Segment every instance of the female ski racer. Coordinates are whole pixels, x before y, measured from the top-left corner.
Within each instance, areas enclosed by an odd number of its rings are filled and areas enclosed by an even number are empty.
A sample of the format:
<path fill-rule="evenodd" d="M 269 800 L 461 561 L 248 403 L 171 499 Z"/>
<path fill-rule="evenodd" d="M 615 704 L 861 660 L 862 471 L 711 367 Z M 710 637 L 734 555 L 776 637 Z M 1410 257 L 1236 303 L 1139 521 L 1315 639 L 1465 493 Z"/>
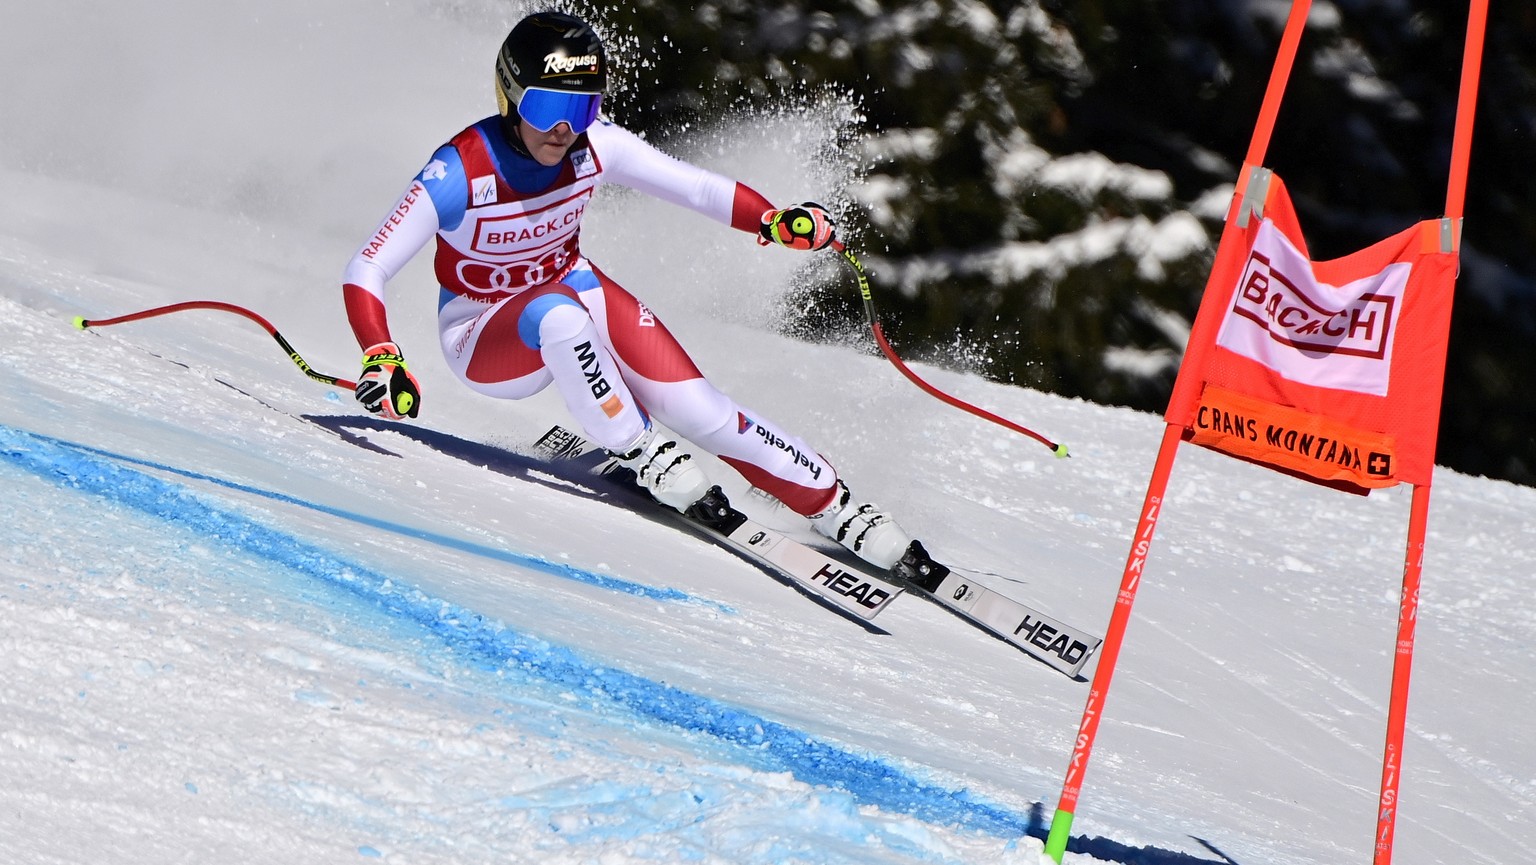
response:
<path fill-rule="evenodd" d="M 367 410 L 393 420 L 418 416 L 420 390 L 387 326 L 385 284 L 435 236 L 440 343 L 448 365 L 468 387 L 492 397 L 521 400 L 553 383 L 587 436 L 619 458 L 657 501 L 685 513 L 712 485 L 684 445 L 654 422 L 654 418 L 688 442 L 711 453 L 829 536 L 879 568 L 889 569 L 910 552 L 928 557 L 900 526 L 877 508 L 854 498 L 833 467 L 814 449 L 758 412 L 742 407 L 711 384 L 656 315 L 581 253 L 582 218 L 599 184 L 617 183 L 691 209 L 773 245 L 819 251 L 834 240 L 834 218 L 814 202 L 779 210 L 748 186 L 663 154 L 629 131 L 598 118 L 609 70 L 599 34 L 579 18 L 559 12 L 538 12 L 517 23 L 501 46 L 494 69 L 499 114 L 474 123 L 438 148 L 378 228 L 347 264 L 343 291 L 348 320 L 365 354 L 355 396 Z"/>

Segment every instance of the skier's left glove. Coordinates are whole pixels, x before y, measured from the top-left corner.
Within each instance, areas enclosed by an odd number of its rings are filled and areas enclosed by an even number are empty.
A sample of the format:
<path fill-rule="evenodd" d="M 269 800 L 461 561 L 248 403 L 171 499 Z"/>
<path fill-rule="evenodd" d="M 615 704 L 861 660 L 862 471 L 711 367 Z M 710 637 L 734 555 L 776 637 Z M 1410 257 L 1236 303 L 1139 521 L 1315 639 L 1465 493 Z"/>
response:
<path fill-rule="evenodd" d="M 820 250 L 831 244 L 835 238 L 835 221 L 830 213 L 822 206 L 813 202 L 806 202 L 783 209 L 766 211 L 762 216 L 759 231 L 760 238 L 759 242 L 763 245 L 775 244 L 798 250 Z"/>
<path fill-rule="evenodd" d="M 369 411 L 391 420 L 397 420 L 418 415 L 420 398 L 418 382 L 408 370 L 398 347 L 393 342 L 383 342 L 365 349 L 362 372 L 355 387 L 355 398 Z"/>

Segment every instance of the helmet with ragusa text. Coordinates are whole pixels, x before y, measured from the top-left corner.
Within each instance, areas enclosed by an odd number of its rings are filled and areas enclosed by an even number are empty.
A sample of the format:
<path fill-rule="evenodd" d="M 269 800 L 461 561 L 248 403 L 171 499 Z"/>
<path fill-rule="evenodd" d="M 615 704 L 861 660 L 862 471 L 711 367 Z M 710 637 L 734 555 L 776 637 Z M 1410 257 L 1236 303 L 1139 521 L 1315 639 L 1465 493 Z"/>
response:
<path fill-rule="evenodd" d="M 582 133 L 595 121 L 607 83 L 608 64 L 601 38 L 584 20 L 562 12 L 545 11 L 529 15 L 513 27 L 500 48 L 495 67 L 497 101 L 501 116 L 513 122 L 519 117 L 541 132 L 548 132 L 562 122 L 569 124 L 573 132 Z"/>

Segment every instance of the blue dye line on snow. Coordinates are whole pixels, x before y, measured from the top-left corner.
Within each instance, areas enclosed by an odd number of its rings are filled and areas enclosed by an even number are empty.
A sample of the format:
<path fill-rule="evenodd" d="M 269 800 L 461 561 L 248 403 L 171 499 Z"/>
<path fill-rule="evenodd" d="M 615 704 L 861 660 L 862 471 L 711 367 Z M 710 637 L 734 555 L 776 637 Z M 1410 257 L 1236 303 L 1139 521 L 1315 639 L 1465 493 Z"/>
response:
<path fill-rule="evenodd" d="M 1031 830 L 1031 819 L 968 794 L 925 783 L 883 761 L 854 754 L 787 726 L 709 698 L 583 659 L 574 651 L 517 632 L 476 613 L 414 589 L 402 590 L 382 575 L 344 561 L 319 548 L 198 499 L 191 491 L 111 461 L 124 457 L 0 425 L 0 454 L 16 465 L 61 486 L 102 496 L 372 600 L 387 613 L 418 624 L 455 648 L 497 666 L 507 666 L 593 699 L 616 703 L 640 717 L 707 735 L 744 748 L 744 761 L 770 771 L 787 771 L 803 783 L 845 790 L 861 802 L 937 824 L 954 825 L 1013 839 Z"/>
<path fill-rule="evenodd" d="M 436 545 L 609 590 L 661 601 L 695 603 L 733 614 L 731 607 L 675 589 L 649 586 L 524 553 L 503 550 L 391 522 L 370 515 L 351 512 L 200 473 L 0 425 L 0 443 L 9 458 L 37 472 L 71 477 L 69 485 L 113 498 L 154 515 L 189 523 L 206 532 L 200 522 L 229 520 L 250 522 L 243 517 L 215 510 L 197 501 L 190 492 L 169 484 L 147 487 L 141 482 L 131 483 L 127 494 L 117 491 L 122 479 L 112 476 L 114 470 L 155 481 L 149 477 L 113 464 L 138 465 L 311 510 Z M 31 440 L 41 446 L 25 452 L 14 447 L 17 441 Z M 102 457 L 111 462 L 88 460 L 87 456 Z M 299 544 L 296 539 L 285 543 Z"/>

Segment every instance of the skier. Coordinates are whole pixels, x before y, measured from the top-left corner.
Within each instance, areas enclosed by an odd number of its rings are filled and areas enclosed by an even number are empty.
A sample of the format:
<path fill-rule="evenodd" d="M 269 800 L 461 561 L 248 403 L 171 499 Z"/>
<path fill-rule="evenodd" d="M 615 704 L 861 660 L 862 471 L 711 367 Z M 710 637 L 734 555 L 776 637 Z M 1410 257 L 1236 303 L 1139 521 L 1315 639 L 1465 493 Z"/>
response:
<path fill-rule="evenodd" d="M 343 291 L 348 320 L 365 354 L 355 396 L 367 410 L 390 419 L 415 418 L 420 410 L 420 389 L 388 327 L 384 285 L 435 236 L 439 339 L 448 365 L 468 387 L 492 397 L 521 400 L 553 383 L 587 436 L 619 458 L 657 501 L 684 512 L 708 492 L 712 483 L 681 442 L 660 428 L 653 417 L 687 441 L 708 451 L 865 560 L 884 570 L 923 551 L 902 528 L 880 509 L 854 498 L 833 467 L 808 444 L 714 388 L 654 313 L 584 256 L 579 244 L 582 218 L 598 185 L 618 182 L 758 236 L 760 244 L 807 250 L 825 249 L 834 239 L 834 217 L 814 202 L 779 209 L 746 185 L 665 155 L 620 126 L 599 118 L 609 69 L 599 34 L 579 18 L 559 12 L 538 12 L 517 23 L 500 48 L 494 69 L 499 113 L 471 125 L 437 149 L 382 223 L 346 266 Z"/>

